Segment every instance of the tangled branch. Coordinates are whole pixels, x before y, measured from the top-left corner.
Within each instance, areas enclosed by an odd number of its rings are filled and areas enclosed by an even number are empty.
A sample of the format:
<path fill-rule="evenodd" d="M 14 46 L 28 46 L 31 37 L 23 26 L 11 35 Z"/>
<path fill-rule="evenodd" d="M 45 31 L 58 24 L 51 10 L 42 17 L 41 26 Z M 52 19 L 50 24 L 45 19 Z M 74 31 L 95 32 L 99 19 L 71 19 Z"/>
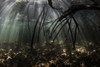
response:
<path fill-rule="evenodd" d="M 100 10 L 100 6 L 92 5 L 87 5 L 82 4 L 78 5 L 73 5 L 69 7 L 66 11 L 64 11 L 62 15 L 59 19 L 59 21 L 60 21 L 67 16 L 71 14 L 73 14 L 80 10 L 88 10 L 86 9 L 95 10 Z"/>
<path fill-rule="evenodd" d="M 62 15 L 58 18 L 56 23 L 53 28 L 51 33 L 51 37 L 55 32 L 54 31 L 58 28 L 64 19 L 68 19 L 68 17 L 72 18 L 76 26 L 75 31 L 73 36 L 70 26 L 70 24 L 68 24 L 69 28 L 69 30 L 71 33 L 72 40 L 73 44 L 73 49 L 75 49 L 75 45 L 76 41 L 77 30 L 79 30 L 78 25 L 78 23 L 75 19 L 73 15 L 77 12 L 81 10 L 100 10 L 100 6 L 98 6 L 96 2 L 94 0 L 90 0 L 95 4 L 87 4 L 89 5 L 83 4 L 75 4 L 70 6 L 69 8 L 62 12 Z M 65 25 L 69 22 L 65 22 L 64 24 L 57 33 L 54 38 L 53 41 L 55 40 L 61 30 L 64 26 Z M 51 8 L 55 9 L 57 8 L 53 7 L 52 0 L 48 0 L 48 2 L 51 7 Z M 59 26 L 58 24 L 57 26 L 58 22 L 60 22 Z M 70 23 L 71 23 L 71 22 L 70 21 Z"/>

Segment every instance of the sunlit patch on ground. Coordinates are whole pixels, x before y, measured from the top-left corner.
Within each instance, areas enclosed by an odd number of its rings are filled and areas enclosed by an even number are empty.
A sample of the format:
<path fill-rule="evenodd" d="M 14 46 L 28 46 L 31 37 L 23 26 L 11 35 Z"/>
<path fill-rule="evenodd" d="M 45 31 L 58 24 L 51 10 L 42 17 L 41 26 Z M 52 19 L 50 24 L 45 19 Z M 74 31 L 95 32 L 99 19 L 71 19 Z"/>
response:
<path fill-rule="evenodd" d="M 30 66 L 39 67 L 43 66 L 46 67 L 59 66 L 57 67 L 62 66 L 76 66 L 87 67 L 89 65 L 95 63 L 96 66 L 96 63 L 94 62 L 98 62 L 100 60 L 100 56 L 97 49 L 92 49 L 94 50 L 89 51 L 83 46 L 76 46 L 76 50 L 75 51 L 71 51 L 71 54 L 66 48 L 62 48 L 61 51 L 59 48 L 59 50 L 55 48 L 58 48 L 58 45 L 61 44 L 60 42 L 59 44 L 54 46 L 52 43 L 52 41 L 49 42 L 53 45 L 48 45 L 47 47 L 47 44 L 45 42 L 41 44 L 41 50 L 38 46 L 37 48 L 35 44 L 33 47 L 35 49 L 31 52 L 33 53 L 30 53 L 29 48 L 26 48 L 29 47 L 29 43 L 26 43 L 26 47 L 25 45 L 25 44 L 16 51 L 15 49 L 16 47 L 13 49 L 10 48 L 10 49 L 1 48 L 0 51 L 0 64 L 3 66 L 8 66 L 8 67 L 13 63 L 14 66 L 17 67 L 18 64 L 22 64 L 20 65 L 22 66 Z M 87 64 L 88 63 L 89 63 L 91 64 Z M 24 45 L 25 47 L 23 47 Z M 19 62 L 20 60 L 20 63 Z M 98 64 L 97 65 L 98 67 Z"/>

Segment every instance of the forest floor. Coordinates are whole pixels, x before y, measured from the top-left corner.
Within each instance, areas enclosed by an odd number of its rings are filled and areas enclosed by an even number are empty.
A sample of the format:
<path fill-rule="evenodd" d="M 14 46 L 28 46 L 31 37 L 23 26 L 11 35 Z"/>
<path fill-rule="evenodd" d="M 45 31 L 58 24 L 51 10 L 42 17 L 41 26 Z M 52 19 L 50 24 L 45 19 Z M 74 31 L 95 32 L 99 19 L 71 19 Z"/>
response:
<path fill-rule="evenodd" d="M 66 49 L 65 50 L 64 48 L 62 52 L 59 47 L 56 46 L 56 49 L 53 45 L 53 49 L 52 47 L 46 48 L 41 48 L 43 49 L 37 48 L 36 48 L 30 51 L 29 47 L 27 44 L 26 46 L 24 45 L 20 47 L 21 48 L 17 47 L 8 49 L 6 48 L 0 48 L 0 67 L 100 67 L 100 46 L 95 47 L 95 49 L 91 50 L 88 51 L 83 49 L 84 48 L 80 48 L 75 51 L 67 52 Z"/>

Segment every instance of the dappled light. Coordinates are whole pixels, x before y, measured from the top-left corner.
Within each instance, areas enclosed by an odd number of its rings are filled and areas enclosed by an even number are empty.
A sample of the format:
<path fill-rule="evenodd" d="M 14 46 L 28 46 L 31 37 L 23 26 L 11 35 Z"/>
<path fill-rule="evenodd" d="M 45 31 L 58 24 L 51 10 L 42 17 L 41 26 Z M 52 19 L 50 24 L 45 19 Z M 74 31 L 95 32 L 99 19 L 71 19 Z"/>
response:
<path fill-rule="evenodd" d="M 99 67 L 100 65 L 100 17 L 100 1 L 98 0 L 0 0 L 0 67 Z"/>

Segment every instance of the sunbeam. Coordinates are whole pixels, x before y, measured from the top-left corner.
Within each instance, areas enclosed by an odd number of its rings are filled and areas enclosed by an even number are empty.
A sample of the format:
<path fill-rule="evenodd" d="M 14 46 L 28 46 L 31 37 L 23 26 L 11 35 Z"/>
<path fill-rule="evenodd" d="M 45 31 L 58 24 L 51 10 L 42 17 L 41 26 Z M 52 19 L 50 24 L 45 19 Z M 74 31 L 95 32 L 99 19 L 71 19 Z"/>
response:
<path fill-rule="evenodd" d="M 0 67 L 99 67 L 100 53 L 100 5 L 100 1 L 98 0 L 0 0 Z"/>

